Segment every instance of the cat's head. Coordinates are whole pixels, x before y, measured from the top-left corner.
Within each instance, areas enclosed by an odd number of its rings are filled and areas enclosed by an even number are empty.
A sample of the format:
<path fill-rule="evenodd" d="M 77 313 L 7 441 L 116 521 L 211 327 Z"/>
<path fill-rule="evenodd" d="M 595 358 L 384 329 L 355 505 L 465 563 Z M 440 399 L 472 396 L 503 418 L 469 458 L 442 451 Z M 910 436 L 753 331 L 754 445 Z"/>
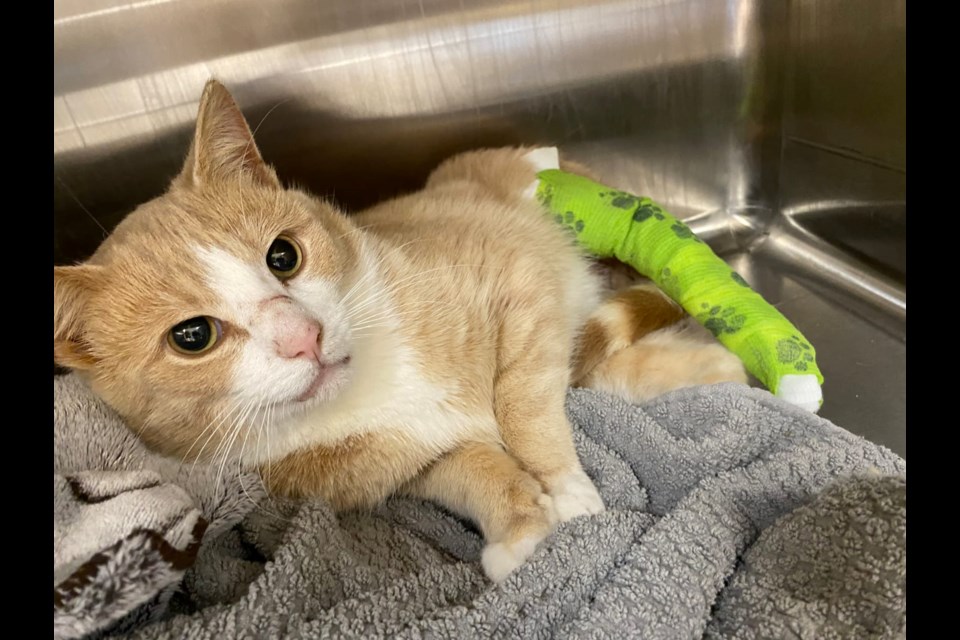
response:
<path fill-rule="evenodd" d="M 283 417 L 336 398 L 351 377 L 351 340 L 345 295 L 362 277 L 361 249 L 352 224 L 333 207 L 297 191 L 284 189 L 255 146 L 249 127 L 226 88 L 210 80 L 203 93 L 193 141 L 184 168 L 165 194 L 139 207 L 122 222 L 84 265 L 54 268 L 54 360 L 83 374 L 97 394 L 115 408 L 152 448 L 169 455 L 208 457 L 228 434 L 224 425 Z"/>

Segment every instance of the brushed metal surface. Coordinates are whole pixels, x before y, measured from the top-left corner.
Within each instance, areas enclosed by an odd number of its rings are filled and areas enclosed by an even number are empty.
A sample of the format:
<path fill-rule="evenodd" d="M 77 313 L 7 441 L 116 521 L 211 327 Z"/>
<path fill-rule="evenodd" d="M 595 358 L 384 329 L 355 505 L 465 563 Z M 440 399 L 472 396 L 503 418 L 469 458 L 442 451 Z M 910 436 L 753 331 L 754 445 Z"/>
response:
<path fill-rule="evenodd" d="M 904 337 L 906 310 L 906 132 L 905 0 L 792 0 L 789 16 L 790 46 L 785 58 L 785 99 L 780 196 L 782 243 L 773 242 L 770 249 L 803 268 L 806 262 L 817 266 L 811 270 L 856 302 L 876 306 L 879 312 L 872 317 L 884 325 L 891 315 L 901 324 L 894 332 Z"/>
<path fill-rule="evenodd" d="M 269 4 L 242 0 L 192 3 L 171 0 L 138 2 L 58 0 L 55 4 L 55 256 L 60 261 L 76 260 L 91 252 L 103 234 L 82 210 L 81 203 L 108 229 L 135 204 L 160 192 L 181 163 L 203 81 L 215 74 L 229 86 L 257 129 L 258 142 L 281 175 L 354 209 L 418 186 L 432 166 L 453 152 L 472 147 L 522 143 L 559 144 L 573 156 L 594 165 L 611 183 L 653 194 L 680 213 L 721 212 L 744 204 L 769 205 L 772 193 L 762 193 L 762 178 L 772 185 L 779 150 L 757 144 L 769 113 L 767 102 L 780 93 L 756 91 L 774 71 L 760 63 L 763 24 L 784 25 L 770 16 L 782 2 L 679 0 L 480 2 L 371 0 L 318 2 L 287 0 Z"/>
<path fill-rule="evenodd" d="M 857 259 L 905 286 L 906 282 L 906 172 L 834 152 L 827 148 L 789 141 L 784 145 L 783 172 L 780 194 L 784 216 Z"/>
<path fill-rule="evenodd" d="M 752 284 L 763 296 L 796 324 L 817 349 L 817 359 L 825 378 L 823 390 L 825 401 L 818 415 L 885 446 L 906 457 L 906 343 L 874 321 L 851 311 L 849 307 L 803 279 L 798 271 L 785 269 L 761 253 L 740 252 L 727 257 L 728 262 Z"/>
<path fill-rule="evenodd" d="M 211 74 L 228 84 L 254 127 L 263 153 L 283 177 L 354 210 L 419 186 L 433 166 L 452 153 L 469 148 L 523 143 L 559 145 L 570 157 L 590 165 L 604 181 L 655 198 L 685 220 L 722 254 L 762 280 L 757 284 L 817 344 L 828 378 L 826 413 L 842 426 L 905 450 L 904 432 L 905 336 L 905 4 L 903 0 L 357 0 L 205 0 L 54 0 L 54 260 L 60 264 L 87 257 L 112 227 L 137 204 L 162 192 L 186 153 L 202 85 Z"/>
<path fill-rule="evenodd" d="M 785 118 L 787 136 L 830 146 L 900 170 L 906 169 L 906 0 L 792 0 L 790 12 L 791 50 L 788 60 L 790 79 L 788 94 L 790 109 Z"/>

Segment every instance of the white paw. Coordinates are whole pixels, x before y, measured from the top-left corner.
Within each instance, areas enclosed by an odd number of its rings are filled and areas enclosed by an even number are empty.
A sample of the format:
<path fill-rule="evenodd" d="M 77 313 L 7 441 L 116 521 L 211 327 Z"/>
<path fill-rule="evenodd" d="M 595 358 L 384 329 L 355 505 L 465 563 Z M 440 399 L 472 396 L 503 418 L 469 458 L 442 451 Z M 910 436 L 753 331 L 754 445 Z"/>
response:
<path fill-rule="evenodd" d="M 535 173 L 549 169 L 559 169 L 559 155 L 557 147 L 546 147 L 534 149 L 523 156 L 533 167 Z M 530 200 L 535 200 L 537 191 L 539 184 L 539 179 L 535 179 L 529 187 L 524 190 L 523 197 Z"/>
<path fill-rule="evenodd" d="M 578 470 L 561 477 L 554 485 L 550 492 L 553 499 L 554 509 L 560 522 L 565 522 L 579 516 L 597 514 L 604 511 L 603 502 L 591 480 L 583 471 Z"/>
<path fill-rule="evenodd" d="M 538 545 L 547 535 L 533 535 L 524 537 L 512 543 L 497 543 L 487 545 L 482 552 L 481 563 L 485 573 L 490 580 L 496 583 L 500 583 L 511 573 L 526 561 L 532 554 Z"/>

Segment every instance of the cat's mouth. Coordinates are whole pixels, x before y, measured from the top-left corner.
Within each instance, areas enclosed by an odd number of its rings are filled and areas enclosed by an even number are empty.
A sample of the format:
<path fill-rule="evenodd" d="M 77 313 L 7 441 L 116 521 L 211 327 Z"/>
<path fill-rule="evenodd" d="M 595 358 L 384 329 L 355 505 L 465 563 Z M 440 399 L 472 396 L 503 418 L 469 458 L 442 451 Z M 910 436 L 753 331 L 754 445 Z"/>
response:
<path fill-rule="evenodd" d="M 351 357 L 348 355 L 337 361 L 329 363 L 322 363 L 313 381 L 307 389 L 294 400 L 300 404 L 314 398 L 320 390 L 329 382 L 343 372 L 343 369 L 350 363 Z"/>

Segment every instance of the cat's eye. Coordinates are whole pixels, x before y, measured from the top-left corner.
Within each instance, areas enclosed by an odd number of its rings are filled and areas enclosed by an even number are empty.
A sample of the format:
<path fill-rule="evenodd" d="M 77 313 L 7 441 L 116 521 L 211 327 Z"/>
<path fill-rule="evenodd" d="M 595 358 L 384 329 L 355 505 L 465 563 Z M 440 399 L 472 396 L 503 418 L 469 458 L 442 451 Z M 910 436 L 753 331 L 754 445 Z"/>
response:
<path fill-rule="evenodd" d="M 168 333 L 168 342 L 175 351 L 188 355 L 196 355 L 208 351 L 219 341 L 221 331 L 219 322 L 215 319 L 207 316 L 199 316 L 184 321 L 174 326 Z"/>
<path fill-rule="evenodd" d="M 281 279 L 288 279 L 297 273 L 301 266 L 302 260 L 301 249 L 295 240 L 285 235 L 280 235 L 271 244 L 267 253 L 266 260 L 267 266 L 274 275 Z"/>

